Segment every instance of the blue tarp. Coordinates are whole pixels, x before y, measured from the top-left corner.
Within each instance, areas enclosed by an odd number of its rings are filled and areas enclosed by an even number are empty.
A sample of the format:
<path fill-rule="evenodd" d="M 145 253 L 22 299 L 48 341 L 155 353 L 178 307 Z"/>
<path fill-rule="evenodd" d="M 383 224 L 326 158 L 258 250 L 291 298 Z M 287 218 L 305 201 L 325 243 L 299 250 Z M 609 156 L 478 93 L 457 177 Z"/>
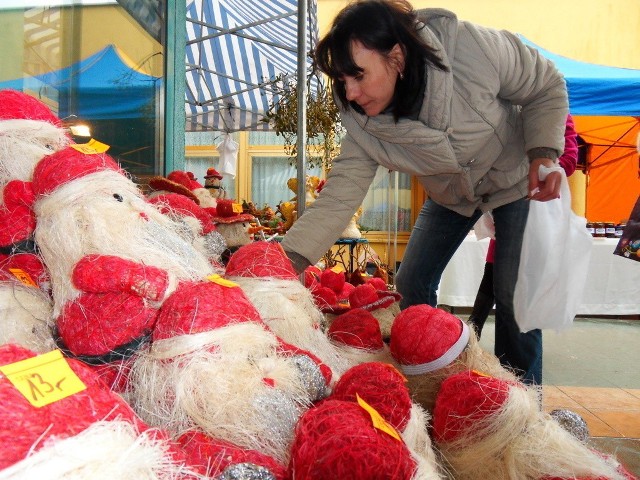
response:
<path fill-rule="evenodd" d="M 520 35 L 524 43 L 535 48 L 545 57 L 552 61 L 563 74 L 567 83 L 571 115 L 600 116 L 640 116 L 640 70 L 600 65 L 574 60 L 551 52 L 542 48 Z"/>
<path fill-rule="evenodd" d="M 123 59 L 115 46 L 109 45 L 97 53 L 66 68 L 34 77 L 13 80 L 0 83 L 0 89 L 10 88 L 30 93 L 39 98 L 47 98 L 59 106 L 58 117 L 63 118 L 74 115 L 87 120 L 99 120 L 132 119 L 155 115 L 155 101 L 157 85 L 163 79 L 142 73 L 128 65 Z"/>

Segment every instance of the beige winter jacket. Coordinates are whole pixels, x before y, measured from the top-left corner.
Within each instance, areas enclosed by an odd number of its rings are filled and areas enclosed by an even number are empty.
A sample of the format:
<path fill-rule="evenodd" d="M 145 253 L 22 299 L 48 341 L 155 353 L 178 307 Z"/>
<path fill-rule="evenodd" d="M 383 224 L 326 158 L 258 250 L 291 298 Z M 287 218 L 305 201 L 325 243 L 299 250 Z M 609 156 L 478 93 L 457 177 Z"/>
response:
<path fill-rule="evenodd" d="M 562 154 L 568 105 L 565 81 L 553 64 L 525 45 L 513 34 L 457 20 L 455 14 L 442 9 L 426 9 L 417 12 L 424 26 L 420 31 L 429 45 L 435 47 L 450 72 L 428 67 L 426 89 L 418 120 L 401 119 L 396 123 L 391 115 L 366 116 L 349 109 L 341 113 L 342 124 L 348 132 L 341 144 L 341 154 L 334 162 L 326 184 L 318 198 L 287 233 L 283 241 L 284 249 L 301 255 L 314 263 L 331 247 L 363 200 L 379 165 L 416 176 L 434 201 L 467 217 L 477 209 L 487 211 L 527 195 L 529 161 L 525 152 L 536 147 L 550 147 Z"/>

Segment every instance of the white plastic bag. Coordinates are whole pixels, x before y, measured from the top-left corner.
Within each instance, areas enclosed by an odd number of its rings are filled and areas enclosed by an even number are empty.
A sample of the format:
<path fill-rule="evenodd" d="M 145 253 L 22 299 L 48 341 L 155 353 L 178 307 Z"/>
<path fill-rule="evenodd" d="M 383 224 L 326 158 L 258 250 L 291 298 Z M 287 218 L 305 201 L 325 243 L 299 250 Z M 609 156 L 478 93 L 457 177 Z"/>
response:
<path fill-rule="evenodd" d="M 553 329 L 559 332 L 571 326 L 581 301 L 586 281 L 593 240 L 586 228 L 586 219 L 578 216 L 571 210 L 571 197 L 565 173 L 560 169 L 563 178 L 559 199 L 545 202 L 531 201 L 530 209 L 525 229 L 518 276 L 514 296 L 514 309 L 516 322 L 523 333 L 535 329 Z M 557 171 L 557 168 L 549 169 L 541 166 L 539 176 L 542 181 L 550 171 Z"/>
<path fill-rule="evenodd" d="M 486 212 L 478 219 L 473 228 L 477 240 L 481 240 L 487 238 L 495 239 L 495 226 L 493 216 L 491 211 Z"/>

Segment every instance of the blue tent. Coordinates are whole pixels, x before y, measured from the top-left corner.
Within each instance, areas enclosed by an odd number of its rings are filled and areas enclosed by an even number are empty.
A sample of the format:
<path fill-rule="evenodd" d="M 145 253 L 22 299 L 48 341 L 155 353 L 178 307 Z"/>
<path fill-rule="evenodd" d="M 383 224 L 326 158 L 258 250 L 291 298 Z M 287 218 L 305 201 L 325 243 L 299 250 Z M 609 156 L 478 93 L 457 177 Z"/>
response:
<path fill-rule="evenodd" d="M 551 52 L 540 47 L 520 35 L 521 40 L 526 44 L 537 49 L 545 57 L 552 61 L 563 74 L 567 83 L 569 96 L 570 110 L 573 115 L 606 116 L 640 116 L 640 70 L 607 66 L 574 60 Z"/>
<path fill-rule="evenodd" d="M 68 67 L 34 77 L 18 79 L 0 83 L 0 89 L 10 88 L 31 93 L 38 98 L 46 98 L 59 106 L 58 117 L 63 118 L 74 115 L 86 120 L 103 120 L 132 119 L 155 115 L 155 99 L 159 83 L 163 79 L 141 73 L 130 64 L 114 45 L 109 45 L 102 50 Z"/>

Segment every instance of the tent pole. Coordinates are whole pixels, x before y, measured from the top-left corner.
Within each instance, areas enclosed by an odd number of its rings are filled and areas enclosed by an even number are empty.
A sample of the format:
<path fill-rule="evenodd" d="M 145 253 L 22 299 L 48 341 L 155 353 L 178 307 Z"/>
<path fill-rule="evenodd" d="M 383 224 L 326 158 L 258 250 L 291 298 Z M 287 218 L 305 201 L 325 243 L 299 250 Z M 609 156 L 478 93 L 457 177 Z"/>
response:
<path fill-rule="evenodd" d="M 186 67 L 185 60 L 186 26 L 186 2 L 182 0 L 166 0 L 166 12 L 165 72 L 166 84 L 164 108 L 165 127 L 164 148 L 164 174 L 176 170 L 181 170 L 185 168 L 185 133 L 186 129 L 185 100 Z"/>
<path fill-rule="evenodd" d="M 307 92 L 306 71 L 307 43 L 307 0 L 298 0 L 298 26 L 297 35 L 298 39 L 297 64 L 297 167 L 297 211 L 298 219 L 303 213 L 305 208 L 306 188 L 306 101 Z"/>

